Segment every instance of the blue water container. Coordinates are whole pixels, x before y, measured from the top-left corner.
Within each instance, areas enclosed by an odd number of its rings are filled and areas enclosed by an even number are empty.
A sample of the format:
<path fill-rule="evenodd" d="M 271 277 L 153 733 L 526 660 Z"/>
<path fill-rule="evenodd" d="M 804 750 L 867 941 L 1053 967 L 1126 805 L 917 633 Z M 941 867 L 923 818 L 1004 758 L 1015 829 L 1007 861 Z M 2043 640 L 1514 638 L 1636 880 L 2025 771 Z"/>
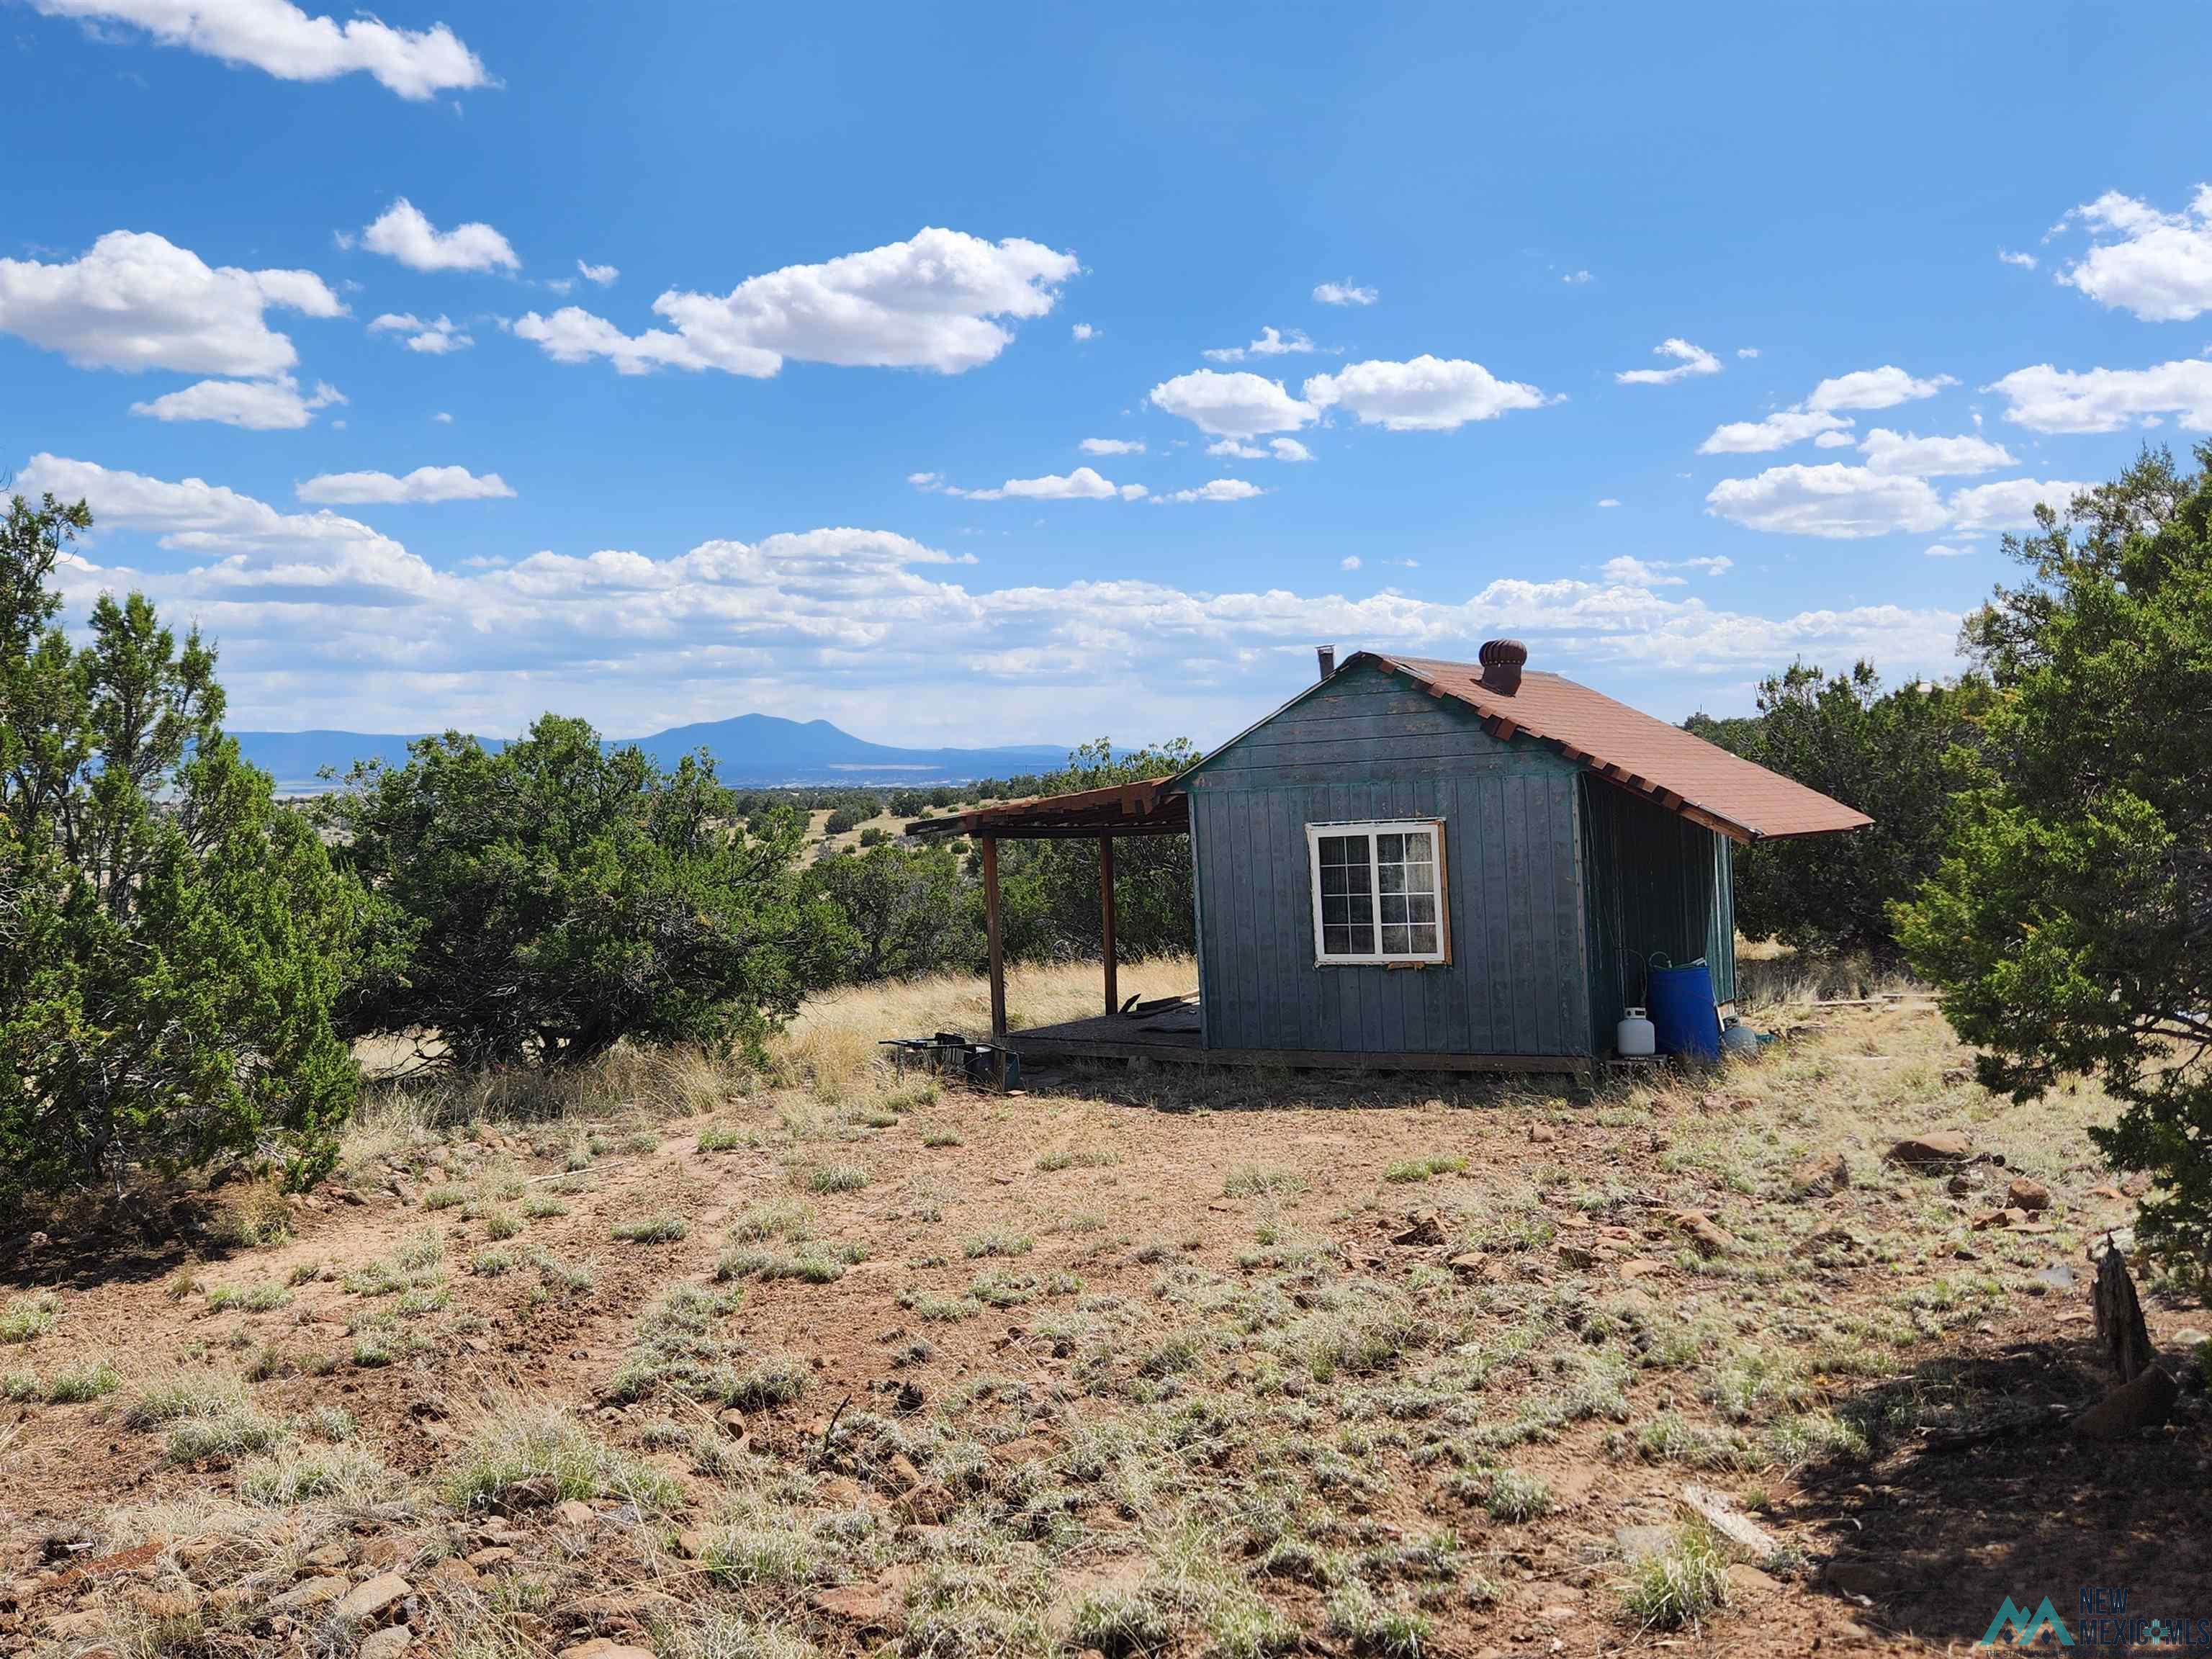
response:
<path fill-rule="evenodd" d="M 1646 1001 L 1650 1017 L 1656 1030 L 1656 1047 L 1661 1053 L 1716 1061 L 1722 1056 L 1721 1029 L 1710 965 L 1703 959 L 1679 967 L 1659 965 L 1666 960 L 1662 955 L 1647 968 Z"/>

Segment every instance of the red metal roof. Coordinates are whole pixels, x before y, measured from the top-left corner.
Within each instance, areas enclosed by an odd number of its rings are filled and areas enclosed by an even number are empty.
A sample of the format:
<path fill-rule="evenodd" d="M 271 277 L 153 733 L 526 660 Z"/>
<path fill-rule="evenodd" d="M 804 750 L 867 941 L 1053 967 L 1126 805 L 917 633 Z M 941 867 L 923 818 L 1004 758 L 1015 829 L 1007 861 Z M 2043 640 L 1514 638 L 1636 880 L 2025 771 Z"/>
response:
<path fill-rule="evenodd" d="M 1339 672 L 1365 659 L 1413 678 L 1435 696 L 1449 697 L 1475 710 L 1496 736 L 1527 734 L 1621 785 L 1738 840 L 1790 837 L 1855 830 L 1873 823 L 1866 814 L 1556 673 L 1523 670 L 1516 690 L 1509 696 L 1483 684 L 1479 665 L 1363 651 L 1346 661 Z"/>

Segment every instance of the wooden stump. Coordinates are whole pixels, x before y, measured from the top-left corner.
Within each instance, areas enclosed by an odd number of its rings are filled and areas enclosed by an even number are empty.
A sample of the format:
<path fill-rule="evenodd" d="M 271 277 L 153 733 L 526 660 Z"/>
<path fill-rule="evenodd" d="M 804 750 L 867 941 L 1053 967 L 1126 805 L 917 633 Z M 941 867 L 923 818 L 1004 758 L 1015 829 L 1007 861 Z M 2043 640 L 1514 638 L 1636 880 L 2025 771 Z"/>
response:
<path fill-rule="evenodd" d="M 2123 1384 L 2131 1382 L 2154 1364 L 2154 1355 L 2140 1304 L 2121 1249 L 2108 1247 L 2098 1268 L 2094 1302 L 2097 1335 Z"/>

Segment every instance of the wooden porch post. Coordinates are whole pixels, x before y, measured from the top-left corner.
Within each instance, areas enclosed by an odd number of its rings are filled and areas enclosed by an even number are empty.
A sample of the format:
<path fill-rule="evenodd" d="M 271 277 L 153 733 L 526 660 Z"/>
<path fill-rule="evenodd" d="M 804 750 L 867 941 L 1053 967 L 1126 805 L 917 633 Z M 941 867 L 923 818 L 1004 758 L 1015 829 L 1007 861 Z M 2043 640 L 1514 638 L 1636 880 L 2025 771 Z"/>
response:
<path fill-rule="evenodd" d="M 1099 869 L 1105 1012 L 1110 1018 L 1119 1006 L 1115 932 L 1115 906 L 1114 880 L 1114 839 L 1110 834 L 1102 834 L 1099 839 Z"/>
<path fill-rule="evenodd" d="M 984 836 L 979 838 L 986 906 L 992 1032 L 994 1041 L 1005 1038 L 1007 1030 L 997 843 L 996 836 Z"/>

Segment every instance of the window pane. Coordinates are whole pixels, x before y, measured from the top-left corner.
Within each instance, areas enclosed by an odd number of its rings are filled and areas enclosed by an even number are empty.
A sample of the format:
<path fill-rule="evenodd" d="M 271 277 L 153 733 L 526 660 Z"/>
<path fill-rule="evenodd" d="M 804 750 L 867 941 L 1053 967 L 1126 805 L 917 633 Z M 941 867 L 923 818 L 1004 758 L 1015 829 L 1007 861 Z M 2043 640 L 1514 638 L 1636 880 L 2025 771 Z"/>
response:
<path fill-rule="evenodd" d="M 1410 942 L 1413 931 L 1402 925 L 1393 925 L 1386 921 L 1381 929 L 1382 941 L 1382 953 L 1387 955 L 1406 955 L 1414 948 Z"/>
<path fill-rule="evenodd" d="M 1409 954 L 1435 954 L 1438 950 L 1437 931 L 1433 925 L 1415 925 L 1406 930 L 1409 941 L 1406 948 Z"/>
<path fill-rule="evenodd" d="M 1433 923 L 1436 919 L 1436 899 L 1432 893 L 1419 893 L 1411 896 L 1403 902 L 1407 908 L 1407 919 L 1416 923 Z"/>
<path fill-rule="evenodd" d="M 1405 856 L 1403 848 L 1407 837 L 1401 834 L 1380 834 L 1376 837 L 1376 860 L 1381 862 L 1402 862 Z"/>
<path fill-rule="evenodd" d="M 1321 900 L 1322 953 L 1325 956 L 1361 957 L 1374 954 L 1374 892 L 1370 839 L 1365 834 L 1317 836 L 1316 842 Z"/>

